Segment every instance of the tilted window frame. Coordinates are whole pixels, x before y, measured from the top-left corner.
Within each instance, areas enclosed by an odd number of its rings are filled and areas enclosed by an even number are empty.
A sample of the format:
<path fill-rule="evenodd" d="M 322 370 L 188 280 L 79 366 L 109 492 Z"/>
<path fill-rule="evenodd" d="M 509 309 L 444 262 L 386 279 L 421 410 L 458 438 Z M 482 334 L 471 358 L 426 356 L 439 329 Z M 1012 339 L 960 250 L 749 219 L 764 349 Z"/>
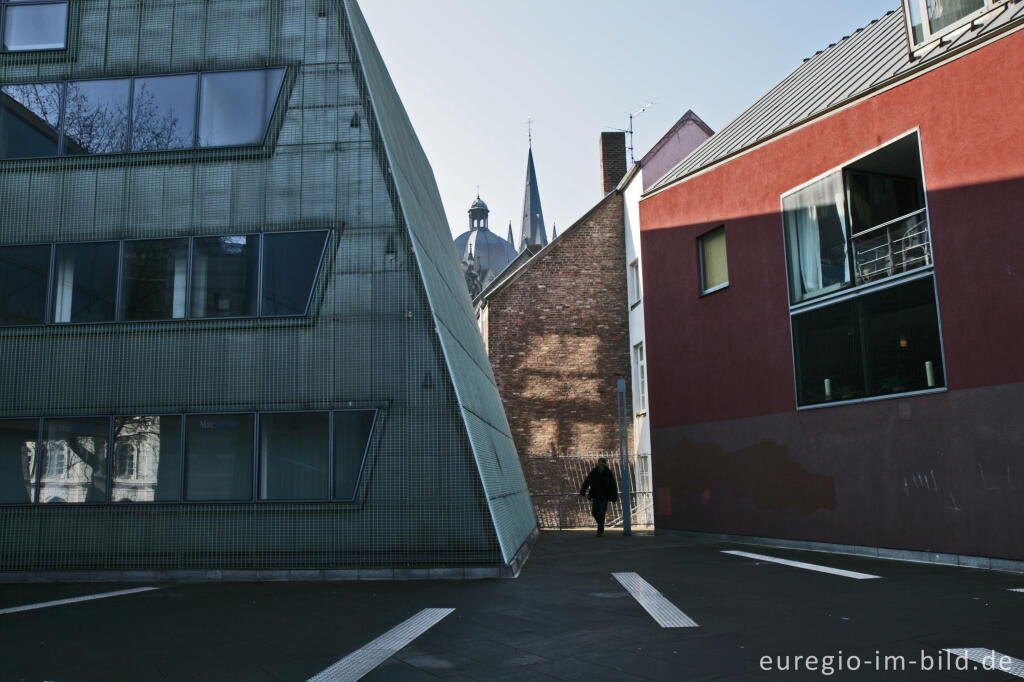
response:
<path fill-rule="evenodd" d="M 295 80 L 295 68 L 287 63 L 274 66 L 256 66 L 200 71 L 116 74 L 99 76 L 92 78 L 87 77 L 0 83 L 0 89 L 12 86 L 59 85 L 61 102 L 58 118 L 57 154 L 52 156 L 34 156 L 11 158 L 0 158 L 0 164 L 26 164 L 53 163 L 85 162 L 89 159 L 106 159 L 119 156 L 142 157 L 156 154 L 162 163 L 179 157 L 192 162 L 202 158 L 221 159 L 225 149 L 260 154 L 270 150 L 276 142 L 291 88 Z M 228 145 L 204 146 L 199 144 L 199 129 L 201 114 L 202 77 L 207 74 L 239 73 L 258 71 L 268 72 L 282 70 L 281 83 L 272 109 L 265 125 L 262 138 L 259 143 Z M 127 147 L 124 151 L 77 154 L 64 153 L 66 101 L 68 84 L 129 79 L 127 119 L 128 127 L 126 133 Z M 135 102 L 135 84 L 136 80 L 175 76 L 196 76 L 195 100 L 192 114 L 193 126 L 191 145 L 183 148 L 147 150 L 132 150 L 133 130 L 133 109 Z"/>
<path fill-rule="evenodd" d="M 983 0 L 984 6 L 965 15 L 959 19 L 937 31 L 932 31 L 927 9 L 927 0 L 901 0 L 907 38 L 911 54 L 915 55 L 932 43 L 941 40 L 947 35 L 957 31 L 969 25 L 979 18 L 1001 6 L 1006 4 L 1011 0 Z M 914 39 L 913 23 L 910 6 L 915 5 L 922 18 L 922 25 L 924 34 L 920 42 Z"/>
<path fill-rule="evenodd" d="M 35 454 L 32 464 L 30 502 L 0 502 L 0 507 L 94 507 L 100 505 L 124 506 L 185 505 L 220 505 L 331 504 L 348 508 L 361 505 L 364 500 L 374 453 L 380 444 L 387 405 L 379 401 L 347 401 L 344 406 L 309 410 L 305 409 L 273 410 L 225 410 L 214 412 L 149 412 L 142 410 L 129 414 L 44 416 L 40 417 L 2 417 L 0 422 L 36 422 Z M 260 450 L 259 446 L 260 416 L 268 414 L 304 414 L 313 412 L 329 414 L 328 451 L 329 463 L 327 497 L 312 499 L 259 499 Z M 187 418 L 212 417 L 228 415 L 248 415 L 252 417 L 252 450 L 251 455 L 252 473 L 249 498 L 235 500 L 186 500 L 185 479 L 188 453 L 187 430 Z M 177 483 L 177 495 L 175 499 L 132 501 L 114 501 L 113 496 L 115 446 L 114 429 L 115 419 L 133 417 L 180 417 Z M 40 502 L 43 461 L 42 446 L 46 421 L 103 419 L 107 422 L 104 474 L 106 484 L 105 499 L 89 502 Z M 334 431 L 335 414 L 341 412 L 372 412 L 373 416 L 363 452 L 353 494 L 350 498 L 335 497 L 334 464 L 335 454 Z"/>
<path fill-rule="evenodd" d="M 124 239 L 101 239 L 72 242 L 46 242 L 26 244 L 4 244 L 0 247 L 50 246 L 50 265 L 47 275 L 47 288 L 45 316 L 43 323 L 24 323 L 0 325 L 0 329 L 26 327 L 68 327 L 80 325 L 174 323 L 233 320 L 278 319 L 300 319 L 309 317 L 321 277 L 334 230 L 327 227 L 303 230 L 280 230 L 234 234 L 199 235 L 160 237 L 136 237 Z M 254 235 L 259 236 L 256 297 L 256 315 L 193 317 L 191 309 L 192 285 L 193 245 L 195 239 Z M 136 320 L 124 319 L 122 307 L 124 291 L 124 247 L 127 242 L 160 241 L 168 239 L 186 239 L 188 243 L 188 258 L 186 280 L 185 316 L 180 318 L 160 318 Z M 115 277 L 114 319 L 97 321 L 55 322 L 53 312 L 55 291 L 56 253 L 61 245 L 118 243 L 118 253 Z M 310 285 L 303 312 L 299 314 L 264 314 L 262 308 L 263 284 L 264 235 L 300 234 L 323 233 L 324 237 L 313 278 Z"/>
<path fill-rule="evenodd" d="M 724 240 L 726 239 L 726 232 L 725 225 L 722 224 L 705 232 L 697 237 L 697 245 L 699 268 L 699 278 L 700 296 L 702 297 L 729 287 L 730 283 L 728 275 L 728 256 L 727 239 L 724 243 L 724 256 L 727 275 L 725 281 L 709 287 L 706 286 L 706 278 L 704 248 L 704 240 L 720 232 Z"/>
<path fill-rule="evenodd" d="M 787 283 L 786 292 L 790 319 L 789 330 L 795 406 L 798 411 L 817 409 L 938 393 L 948 391 L 948 377 L 945 348 L 933 256 L 929 264 L 873 281 L 857 284 L 795 303 Z M 799 370 L 797 366 L 796 345 L 793 318 L 799 314 L 864 297 L 891 288 L 926 278 L 931 279 L 934 293 L 935 312 L 943 385 L 933 388 L 808 404 L 800 405 Z M 837 172 L 842 175 L 846 195 L 846 169 L 872 154 L 912 136 L 917 136 L 917 159 L 920 166 L 921 198 L 924 205 L 923 211 L 927 223 L 929 248 L 932 248 L 931 222 L 920 129 L 915 127 L 880 144 L 796 186 L 780 195 L 779 206 L 783 248 L 783 264 L 789 281 L 789 254 L 786 245 L 786 231 L 784 199 Z M 846 196 L 846 227 L 848 240 L 853 229 L 849 223 L 849 200 Z"/>

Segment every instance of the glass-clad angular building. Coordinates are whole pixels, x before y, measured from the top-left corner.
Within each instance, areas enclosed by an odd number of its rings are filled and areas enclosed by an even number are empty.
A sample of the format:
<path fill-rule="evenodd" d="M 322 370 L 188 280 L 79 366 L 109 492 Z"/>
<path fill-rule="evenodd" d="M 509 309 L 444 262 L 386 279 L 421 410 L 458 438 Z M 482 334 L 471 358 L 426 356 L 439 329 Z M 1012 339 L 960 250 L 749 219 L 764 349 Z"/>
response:
<path fill-rule="evenodd" d="M 0 2 L 0 512 L 0 577 L 44 571 L 302 570 L 484 568 L 480 575 L 516 572 L 535 534 L 535 517 L 455 254 L 433 174 L 354 0 L 153 0 L 84 0 L 77 2 Z"/>

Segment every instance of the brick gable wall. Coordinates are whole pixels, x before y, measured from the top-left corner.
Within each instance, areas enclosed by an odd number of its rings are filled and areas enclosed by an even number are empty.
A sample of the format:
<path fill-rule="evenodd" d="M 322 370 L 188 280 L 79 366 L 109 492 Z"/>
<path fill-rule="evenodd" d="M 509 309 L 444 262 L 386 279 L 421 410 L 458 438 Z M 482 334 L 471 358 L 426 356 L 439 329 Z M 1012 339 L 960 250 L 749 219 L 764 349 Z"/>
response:
<path fill-rule="evenodd" d="M 629 339 L 622 194 L 615 192 L 543 251 L 489 300 L 486 332 L 490 360 L 520 458 L 618 452 L 616 379 L 627 379 L 626 405 L 631 405 Z M 544 467 L 526 466 L 531 493 L 564 492 L 566 481 L 549 480 Z M 627 429 L 632 425 L 627 411 Z"/>

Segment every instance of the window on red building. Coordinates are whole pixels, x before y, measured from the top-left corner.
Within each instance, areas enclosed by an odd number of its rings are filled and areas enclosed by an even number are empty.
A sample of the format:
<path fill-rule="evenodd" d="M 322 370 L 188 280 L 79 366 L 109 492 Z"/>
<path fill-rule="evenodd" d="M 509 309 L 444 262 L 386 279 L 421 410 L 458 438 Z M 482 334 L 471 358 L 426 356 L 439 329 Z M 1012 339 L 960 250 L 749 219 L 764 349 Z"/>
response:
<path fill-rule="evenodd" d="M 798 404 L 804 406 L 937 389 L 945 384 L 918 139 L 914 132 L 785 195 L 782 199 L 790 293 Z"/>

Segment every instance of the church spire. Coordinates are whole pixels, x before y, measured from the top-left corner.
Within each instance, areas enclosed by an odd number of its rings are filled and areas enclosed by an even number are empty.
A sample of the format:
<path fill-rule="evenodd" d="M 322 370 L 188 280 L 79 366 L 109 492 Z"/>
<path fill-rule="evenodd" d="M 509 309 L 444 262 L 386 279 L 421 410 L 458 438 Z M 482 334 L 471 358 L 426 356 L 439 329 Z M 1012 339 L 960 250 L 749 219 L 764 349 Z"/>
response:
<path fill-rule="evenodd" d="M 519 250 L 521 253 L 528 244 L 543 246 L 548 243 L 544 225 L 543 217 L 532 153 L 532 138 L 528 155 L 523 210 L 522 226 Z"/>
<path fill-rule="evenodd" d="M 510 219 L 509 223 L 507 240 L 512 247 L 515 248 L 515 243 L 512 228 L 512 223 Z"/>

